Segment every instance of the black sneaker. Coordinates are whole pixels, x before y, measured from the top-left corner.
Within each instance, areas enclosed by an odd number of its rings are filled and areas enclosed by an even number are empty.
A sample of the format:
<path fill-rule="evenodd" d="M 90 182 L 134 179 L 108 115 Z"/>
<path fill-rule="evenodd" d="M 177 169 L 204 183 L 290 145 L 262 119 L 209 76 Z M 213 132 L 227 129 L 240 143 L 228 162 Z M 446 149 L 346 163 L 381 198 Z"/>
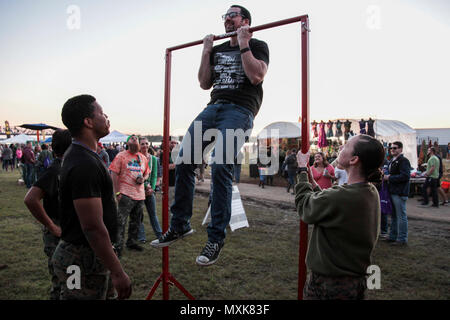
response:
<path fill-rule="evenodd" d="M 132 245 L 127 245 L 127 248 L 131 250 L 142 251 L 143 251 L 143 247 L 139 246 L 141 245 L 135 244 L 130 244 Z"/>
<path fill-rule="evenodd" d="M 179 233 L 169 228 L 169 230 L 158 239 L 154 240 L 151 242 L 151 246 L 158 248 L 160 248 L 165 247 L 170 245 L 174 242 L 185 237 L 194 233 L 194 230 L 190 228 L 190 229 L 182 233 Z"/>
<path fill-rule="evenodd" d="M 213 264 L 218 260 L 220 252 L 224 245 L 224 242 L 220 243 L 216 243 L 208 241 L 205 246 L 201 253 L 196 259 L 196 263 L 201 266 L 208 266 Z"/>
<path fill-rule="evenodd" d="M 402 247 L 403 246 L 407 246 L 407 242 L 403 241 L 394 241 L 396 242 L 392 242 L 391 245 L 394 246 Z"/>

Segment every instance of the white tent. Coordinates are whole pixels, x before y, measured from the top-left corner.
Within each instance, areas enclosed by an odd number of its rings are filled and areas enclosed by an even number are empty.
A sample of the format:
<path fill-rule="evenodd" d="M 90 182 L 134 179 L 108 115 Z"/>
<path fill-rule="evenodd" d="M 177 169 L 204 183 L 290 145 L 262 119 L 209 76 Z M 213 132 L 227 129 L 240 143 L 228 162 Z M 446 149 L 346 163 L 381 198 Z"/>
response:
<path fill-rule="evenodd" d="M 389 142 L 400 141 L 403 143 L 403 153 L 409 160 L 413 168 L 417 168 L 417 160 L 416 131 L 406 124 L 400 121 L 392 120 L 375 119 L 374 128 L 376 138 L 381 141 L 389 143 Z M 300 138 L 301 134 L 301 124 L 297 122 L 274 122 L 263 128 L 256 138 L 260 139 L 275 138 Z M 360 119 L 349 119 L 352 122 L 351 129 L 356 135 L 360 133 L 359 123 Z M 334 124 L 332 129 L 335 133 L 336 129 L 335 124 L 337 120 L 332 120 Z M 347 119 L 339 119 L 343 124 Z M 342 124 L 342 130 L 344 133 L 344 127 Z M 312 132 L 309 138 L 313 137 Z M 325 125 L 325 131 L 327 131 L 327 127 Z"/>
<path fill-rule="evenodd" d="M 390 143 L 397 141 L 403 142 L 403 155 L 409 160 L 412 167 L 417 168 L 418 161 L 417 154 L 417 150 L 416 131 L 406 124 L 400 121 L 395 120 L 373 119 L 375 120 L 374 124 L 375 138 L 383 142 Z M 351 129 L 356 135 L 360 133 L 359 121 L 362 119 L 349 119 L 352 122 Z M 338 119 L 344 123 L 347 119 Z M 333 124 L 333 131 L 335 131 L 335 124 Z M 342 130 L 344 133 L 344 127 L 342 124 Z M 331 120 L 335 123 L 337 120 Z M 367 131 L 367 124 L 366 129 Z"/>
<path fill-rule="evenodd" d="M 301 124 L 296 122 L 274 122 L 263 128 L 257 137 L 258 140 L 272 138 L 301 138 Z"/>
<path fill-rule="evenodd" d="M 106 136 L 100 139 L 99 142 L 104 143 L 115 143 L 126 142 L 128 135 L 123 134 L 115 130 L 111 132 Z"/>
<path fill-rule="evenodd" d="M 0 144 L 16 144 L 14 143 L 24 144 L 28 142 L 29 141 L 37 141 L 37 137 L 35 136 L 29 136 L 25 134 L 20 134 L 4 140 L 0 141 Z"/>

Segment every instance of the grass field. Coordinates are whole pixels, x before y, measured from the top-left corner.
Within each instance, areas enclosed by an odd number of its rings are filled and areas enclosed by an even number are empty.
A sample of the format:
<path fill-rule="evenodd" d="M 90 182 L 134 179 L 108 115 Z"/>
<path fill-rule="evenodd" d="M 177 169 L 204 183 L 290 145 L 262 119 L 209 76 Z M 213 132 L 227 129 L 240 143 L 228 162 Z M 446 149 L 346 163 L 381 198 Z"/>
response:
<path fill-rule="evenodd" d="M 250 227 L 228 232 L 227 240 L 219 261 L 213 266 L 206 268 L 198 267 L 195 263 L 195 258 L 201 250 L 207 238 L 205 226 L 201 226 L 208 199 L 196 195 L 192 224 L 196 231 L 194 235 L 170 247 L 170 273 L 197 299 L 248 299 L 293 300 L 297 298 L 298 240 L 298 230 L 299 220 L 297 214 L 293 211 L 270 208 L 254 203 L 244 203 Z M 368 291 L 368 299 L 450 299 L 450 260 L 449 225 L 432 222 L 410 220 L 410 245 L 405 248 L 393 247 L 385 243 L 378 243 L 373 256 L 373 263 L 381 267 L 381 289 Z M 43 250 L 41 228 L 24 206 L 23 199 L 27 188 L 17 185 L 18 172 L 10 173 L 0 172 L 0 264 L 8 264 L 7 268 L 0 270 L 0 300 L 21 299 L 48 299 L 50 282 Z M 131 299 L 144 299 L 161 272 L 161 250 L 152 248 L 146 243 L 144 252 L 124 251 L 122 262 L 133 283 L 133 293 Z M 185 299 L 184 295 L 174 287 L 170 289 L 171 299 Z M 145 221 L 148 241 L 153 239 L 147 215 Z M 154 299 L 162 299 L 161 285 L 154 295 Z M 161 198 L 158 194 L 158 213 L 161 213 Z"/>

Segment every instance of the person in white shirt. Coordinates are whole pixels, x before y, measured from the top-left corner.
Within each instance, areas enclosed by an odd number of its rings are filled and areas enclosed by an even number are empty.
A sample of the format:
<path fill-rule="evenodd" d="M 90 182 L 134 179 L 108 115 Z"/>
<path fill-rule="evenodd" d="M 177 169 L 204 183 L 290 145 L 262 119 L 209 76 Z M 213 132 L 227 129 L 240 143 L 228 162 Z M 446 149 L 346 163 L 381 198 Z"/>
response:
<path fill-rule="evenodd" d="M 343 169 L 343 167 L 338 163 L 335 169 L 335 173 L 336 181 L 339 186 L 346 184 L 347 184 L 348 180 L 347 172 Z"/>

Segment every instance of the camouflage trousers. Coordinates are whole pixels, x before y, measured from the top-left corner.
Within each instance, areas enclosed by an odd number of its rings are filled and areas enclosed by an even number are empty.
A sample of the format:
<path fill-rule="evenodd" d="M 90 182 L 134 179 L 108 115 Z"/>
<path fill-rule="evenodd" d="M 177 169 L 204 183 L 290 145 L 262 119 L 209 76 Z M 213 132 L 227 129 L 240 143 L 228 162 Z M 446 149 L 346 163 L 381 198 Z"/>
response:
<path fill-rule="evenodd" d="M 120 257 L 123 250 L 123 246 L 124 242 L 126 225 L 129 217 L 130 219 L 128 227 L 128 238 L 126 244 L 128 246 L 132 245 L 137 244 L 139 228 L 143 217 L 144 200 L 134 200 L 129 197 L 125 195 L 122 195 L 119 202 L 118 207 L 118 231 L 117 240 L 115 246 Z"/>
<path fill-rule="evenodd" d="M 49 273 L 51 277 L 52 286 L 50 293 L 50 300 L 59 300 L 61 287 L 61 283 L 54 271 L 53 265 L 51 260 L 55 250 L 60 240 L 60 239 L 52 234 L 47 228 L 43 227 L 43 235 L 44 251 L 48 259 L 47 261 Z"/>
<path fill-rule="evenodd" d="M 60 300 L 97 300 L 114 299 L 116 295 L 110 276 L 110 272 L 101 262 L 89 246 L 81 245 L 75 245 L 61 240 L 58 245 L 54 253 L 52 260 L 54 270 L 61 283 L 61 289 Z M 77 274 L 70 270 L 69 266 L 75 266 L 79 268 L 79 289 L 71 285 L 71 278 Z"/>
<path fill-rule="evenodd" d="M 356 277 L 349 276 L 333 277 L 319 275 L 312 272 L 308 274 L 303 293 L 304 300 L 362 300 L 366 299 L 366 276 Z"/>

